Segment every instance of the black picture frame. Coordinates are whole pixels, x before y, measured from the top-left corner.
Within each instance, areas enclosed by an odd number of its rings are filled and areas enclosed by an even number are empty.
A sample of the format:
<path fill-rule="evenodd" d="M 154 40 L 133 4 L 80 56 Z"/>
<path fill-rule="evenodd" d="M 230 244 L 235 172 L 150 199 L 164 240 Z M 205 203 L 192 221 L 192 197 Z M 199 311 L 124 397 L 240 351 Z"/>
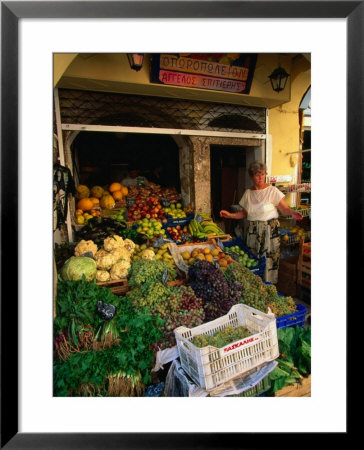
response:
<path fill-rule="evenodd" d="M 6 267 L 17 267 L 19 244 L 16 238 L 18 234 L 18 121 L 19 114 L 18 95 L 18 23 L 21 18 L 245 18 L 346 18 L 347 22 L 347 146 L 346 164 L 348 178 L 347 193 L 347 259 L 346 263 L 347 299 L 359 289 L 360 271 L 363 264 L 356 264 L 354 254 L 362 255 L 363 207 L 364 103 L 364 1 L 145 1 L 117 1 L 113 2 L 91 1 L 17 1 L 5 2 L 1 4 L 1 448 L 12 449 L 97 449 L 132 449 L 147 448 L 154 449 L 211 448 L 215 449 L 238 448 L 259 448 L 272 437 L 268 434 L 246 433 L 78 433 L 18 433 L 18 353 L 17 330 L 14 321 L 18 313 L 17 298 L 18 270 L 6 270 Z M 349 435 L 349 426 L 347 433 L 335 433 L 335 444 L 340 445 Z M 299 437 L 299 444 L 309 443 L 312 437 L 304 434 Z M 6 338 L 10 332 L 13 338 L 10 342 Z M 318 442 L 319 433 L 315 435 L 314 443 Z M 323 436 L 327 444 L 327 435 Z"/>

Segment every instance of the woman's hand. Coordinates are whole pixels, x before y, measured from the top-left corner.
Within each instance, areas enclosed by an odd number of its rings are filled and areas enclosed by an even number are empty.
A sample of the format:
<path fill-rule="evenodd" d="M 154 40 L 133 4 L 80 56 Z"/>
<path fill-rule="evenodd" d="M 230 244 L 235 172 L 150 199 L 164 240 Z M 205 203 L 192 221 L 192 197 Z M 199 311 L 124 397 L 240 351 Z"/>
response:
<path fill-rule="evenodd" d="M 291 214 L 293 219 L 298 220 L 302 220 L 304 216 L 299 212 L 297 211 L 292 210 L 292 213 Z"/>
<path fill-rule="evenodd" d="M 225 210 L 221 210 L 220 213 L 220 217 L 227 218 L 233 218 L 231 217 L 232 215 L 232 214 Z"/>

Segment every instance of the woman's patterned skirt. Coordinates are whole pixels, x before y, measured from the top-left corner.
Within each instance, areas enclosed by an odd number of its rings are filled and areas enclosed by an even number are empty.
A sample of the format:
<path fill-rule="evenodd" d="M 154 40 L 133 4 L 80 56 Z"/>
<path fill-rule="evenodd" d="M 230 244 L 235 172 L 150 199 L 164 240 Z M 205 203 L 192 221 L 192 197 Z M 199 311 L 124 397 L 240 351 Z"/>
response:
<path fill-rule="evenodd" d="M 247 247 L 259 258 L 266 257 L 266 265 L 263 280 L 276 284 L 278 280 L 278 273 L 280 253 L 280 225 L 278 219 L 273 219 L 266 221 L 249 221 L 249 224 L 247 232 L 246 243 Z"/>

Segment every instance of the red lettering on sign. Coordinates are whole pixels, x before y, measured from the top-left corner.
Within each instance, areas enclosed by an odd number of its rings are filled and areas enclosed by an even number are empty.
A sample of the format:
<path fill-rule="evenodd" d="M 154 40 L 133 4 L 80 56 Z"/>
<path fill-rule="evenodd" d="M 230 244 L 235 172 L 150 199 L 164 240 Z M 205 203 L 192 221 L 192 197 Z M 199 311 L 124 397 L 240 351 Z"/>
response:
<path fill-rule="evenodd" d="M 198 75 L 185 74 L 181 73 L 163 70 L 160 70 L 159 75 L 159 80 L 165 84 L 192 87 L 220 90 L 232 92 L 243 92 L 246 86 L 246 83 L 240 81 L 209 77 Z"/>
<path fill-rule="evenodd" d="M 255 337 L 253 336 L 251 337 L 246 339 L 242 341 L 236 343 L 228 347 L 226 347 L 224 348 L 224 352 L 228 352 L 235 349 L 240 347 L 246 344 L 250 343 L 254 341 L 259 340 L 259 337 Z"/>

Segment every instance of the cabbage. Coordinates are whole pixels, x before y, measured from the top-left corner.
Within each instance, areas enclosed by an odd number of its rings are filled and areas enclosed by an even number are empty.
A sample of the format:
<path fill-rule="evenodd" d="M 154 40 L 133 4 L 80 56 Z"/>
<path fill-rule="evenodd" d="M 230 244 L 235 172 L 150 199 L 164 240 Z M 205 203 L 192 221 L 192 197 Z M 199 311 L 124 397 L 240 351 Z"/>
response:
<path fill-rule="evenodd" d="M 83 275 L 85 275 L 86 281 L 90 281 L 94 279 L 96 275 L 97 267 L 96 263 L 94 259 L 88 257 L 78 256 L 79 257 L 71 256 L 65 263 L 61 270 L 61 276 L 63 280 L 70 281 L 76 281 L 81 280 Z"/>

